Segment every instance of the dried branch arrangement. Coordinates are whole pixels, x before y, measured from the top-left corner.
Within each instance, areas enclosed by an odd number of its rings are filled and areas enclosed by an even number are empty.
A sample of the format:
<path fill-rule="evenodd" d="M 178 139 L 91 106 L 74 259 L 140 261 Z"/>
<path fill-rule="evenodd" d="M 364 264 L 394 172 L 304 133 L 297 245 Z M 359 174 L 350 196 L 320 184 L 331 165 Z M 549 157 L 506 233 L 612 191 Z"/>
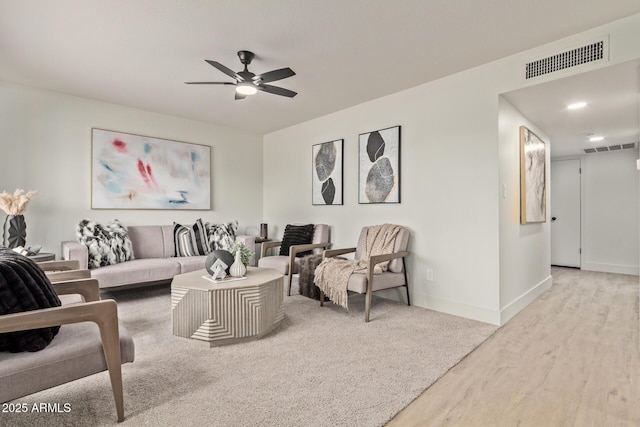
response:
<path fill-rule="evenodd" d="M 12 194 L 5 192 L 0 193 L 0 207 L 7 215 L 21 215 L 25 212 L 28 203 L 37 192 L 38 191 L 30 191 L 25 194 L 23 189 L 18 189 Z"/>

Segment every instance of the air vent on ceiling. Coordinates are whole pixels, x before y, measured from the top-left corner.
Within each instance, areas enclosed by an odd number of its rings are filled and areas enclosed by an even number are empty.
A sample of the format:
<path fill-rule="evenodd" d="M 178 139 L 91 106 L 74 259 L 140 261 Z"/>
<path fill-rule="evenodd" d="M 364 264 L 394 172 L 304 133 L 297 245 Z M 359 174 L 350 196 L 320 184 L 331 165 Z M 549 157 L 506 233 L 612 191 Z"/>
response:
<path fill-rule="evenodd" d="M 594 148 L 590 148 L 584 149 L 584 152 L 587 153 L 603 152 L 612 151 L 635 148 L 636 147 L 636 143 L 629 143 L 625 144 L 621 144 L 608 146 L 603 146 Z"/>
<path fill-rule="evenodd" d="M 607 54 L 607 44 L 604 39 L 587 45 L 527 63 L 525 67 L 525 80 L 545 75 L 551 73 L 580 65 L 602 60 L 606 58 Z"/>

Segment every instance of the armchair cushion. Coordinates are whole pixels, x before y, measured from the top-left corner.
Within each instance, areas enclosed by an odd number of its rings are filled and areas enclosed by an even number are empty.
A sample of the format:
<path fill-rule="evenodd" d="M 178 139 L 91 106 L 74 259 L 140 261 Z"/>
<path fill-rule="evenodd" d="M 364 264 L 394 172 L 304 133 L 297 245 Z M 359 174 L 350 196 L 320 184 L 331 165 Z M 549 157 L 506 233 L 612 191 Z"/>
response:
<path fill-rule="evenodd" d="M 288 256 L 290 251 L 290 247 L 294 245 L 311 244 L 313 239 L 315 227 L 314 224 L 296 225 L 290 224 L 286 225 L 279 254 L 282 256 Z M 311 251 L 306 251 L 296 254 L 296 257 L 302 257 L 311 254 Z"/>
<path fill-rule="evenodd" d="M 61 302 L 44 272 L 40 269 L 34 261 L 13 251 L 0 251 L 0 315 L 8 314 L 60 306 Z M 18 352 L 27 351 L 33 352 L 41 350 L 49 345 L 59 330 L 60 326 L 44 328 L 0 334 L 0 351 Z"/>
<path fill-rule="evenodd" d="M 88 269 L 111 265 L 134 259 L 132 244 L 129 237 L 127 228 L 116 219 L 110 222 L 102 224 L 84 218 L 77 226 L 76 231 L 78 242 L 84 244 L 88 249 Z"/>
<path fill-rule="evenodd" d="M 271 268 L 276 270 L 285 276 L 289 274 L 289 256 L 271 256 L 260 258 L 259 263 L 259 267 L 264 268 Z M 299 258 L 295 258 L 294 265 L 292 274 L 298 274 Z"/>
<path fill-rule="evenodd" d="M 208 255 L 210 252 L 210 248 L 208 243 L 207 232 L 205 227 L 201 219 L 198 219 L 191 227 L 185 226 L 174 222 L 174 236 L 176 255 L 177 257 L 192 256 L 197 256 Z"/>

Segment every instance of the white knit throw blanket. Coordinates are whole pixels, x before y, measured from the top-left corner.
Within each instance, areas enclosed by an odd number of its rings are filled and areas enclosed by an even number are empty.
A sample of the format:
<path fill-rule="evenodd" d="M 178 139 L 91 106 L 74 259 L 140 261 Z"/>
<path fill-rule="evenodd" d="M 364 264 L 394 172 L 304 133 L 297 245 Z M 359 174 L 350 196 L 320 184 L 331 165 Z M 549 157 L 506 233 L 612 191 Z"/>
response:
<path fill-rule="evenodd" d="M 322 261 L 315 270 L 314 277 L 315 283 L 333 303 L 341 306 L 348 310 L 348 297 L 347 288 L 350 276 L 354 273 L 366 273 L 370 256 L 392 253 L 395 245 L 395 238 L 402 227 L 391 224 L 383 224 L 367 228 L 364 250 L 359 260 L 348 260 L 340 258 L 327 258 Z M 388 269 L 389 260 L 374 266 L 374 274 L 380 274 Z"/>

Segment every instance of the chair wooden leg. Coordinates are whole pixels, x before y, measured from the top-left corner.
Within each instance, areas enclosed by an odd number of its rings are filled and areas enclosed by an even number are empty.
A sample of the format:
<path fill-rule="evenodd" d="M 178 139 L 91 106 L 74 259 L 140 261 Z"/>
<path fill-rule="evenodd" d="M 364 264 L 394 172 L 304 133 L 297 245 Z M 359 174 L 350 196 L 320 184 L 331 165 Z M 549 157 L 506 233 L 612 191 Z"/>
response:
<path fill-rule="evenodd" d="M 101 322 L 97 322 L 99 327 L 103 349 L 111 383 L 115 402 L 118 422 L 124 421 L 123 385 L 121 371 L 121 359 L 119 335 L 117 316 L 117 307 L 115 301 L 109 313 L 105 312 Z"/>
<path fill-rule="evenodd" d="M 321 289 L 320 292 L 320 306 L 323 307 L 325 299 L 325 295 L 323 291 Z"/>
<path fill-rule="evenodd" d="M 292 280 L 292 268 L 290 265 L 288 276 L 288 296 L 291 296 Z"/>
<path fill-rule="evenodd" d="M 403 269 L 405 284 L 407 296 L 407 302 L 409 306 L 411 305 L 410 300 L 410 298 L 408 284 L 407 270 L 406 265 L 405 259 L 403 256 L 402 260 L 403 264 Z"/>

